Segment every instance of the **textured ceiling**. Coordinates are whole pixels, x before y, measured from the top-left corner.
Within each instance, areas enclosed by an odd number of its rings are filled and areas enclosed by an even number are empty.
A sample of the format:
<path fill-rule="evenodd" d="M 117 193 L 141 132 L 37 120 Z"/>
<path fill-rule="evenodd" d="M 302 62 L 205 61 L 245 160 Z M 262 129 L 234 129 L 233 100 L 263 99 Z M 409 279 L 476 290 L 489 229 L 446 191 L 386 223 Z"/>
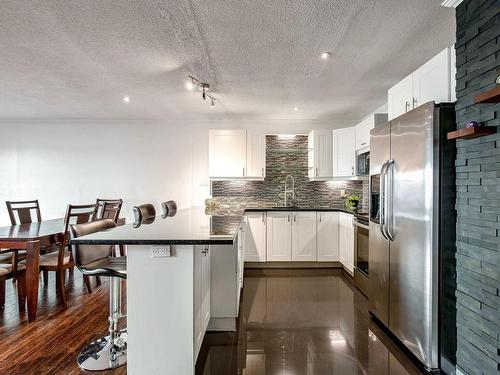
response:
<path fill-rule="evenodd" d="M 112 0 L 91 1 L 73 0 L 0 0 L 0 119 L 71 119 L 208 119 L 230 118 L 346 120 L 355 122 L 387 101 L 386 90 L 414 69 L 454 41 L 454 9 L 440 7 L 441 0 L 226 0 L 147 0 L 134 1 Z M 218 100 L 215 110 L 201 100 L 201 95 L 184 89 L 185 76 L 191 74 L 210 83 Z M 320 51 L 332 51 L 332 57 L 326 61 L 319 59 Z M 123 104 L 122 97 L 131 96 L 131 103 Z"/>

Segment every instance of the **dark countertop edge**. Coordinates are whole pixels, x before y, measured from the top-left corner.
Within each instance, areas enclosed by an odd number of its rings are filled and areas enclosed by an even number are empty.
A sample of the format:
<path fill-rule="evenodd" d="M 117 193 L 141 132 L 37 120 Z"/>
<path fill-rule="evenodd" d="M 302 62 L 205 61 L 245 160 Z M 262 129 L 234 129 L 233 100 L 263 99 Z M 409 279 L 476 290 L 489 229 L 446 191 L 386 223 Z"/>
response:
<path fill-rule="evenodd" d="M 72 239 L 69 241 L 70 245 L 74 244 L 83 245 L 233 245 L 235 242 L 235 237 L 231 238 L 220 238 L 193 240 L 187 239 L 183 240 L 147 239 L 139 239 L 135 240 L 119 239 L 112 240 L 100 239 Z"/>
<path fill-rule="evenodd" d="M 271 207 L 269 208 L 246 208 L 243 212 L 270 212 L 274 211 L 278 212 L 283 211 L 287 212 L 290 211 L 298 211 L 327 212 L 342 212 L 351 214 L 356 215 L 368 215 L 368 212 L 360 212 L 337 208 L 330 208 L 326 207 L 320 208 L 308 208 L 286 207 Z"/>

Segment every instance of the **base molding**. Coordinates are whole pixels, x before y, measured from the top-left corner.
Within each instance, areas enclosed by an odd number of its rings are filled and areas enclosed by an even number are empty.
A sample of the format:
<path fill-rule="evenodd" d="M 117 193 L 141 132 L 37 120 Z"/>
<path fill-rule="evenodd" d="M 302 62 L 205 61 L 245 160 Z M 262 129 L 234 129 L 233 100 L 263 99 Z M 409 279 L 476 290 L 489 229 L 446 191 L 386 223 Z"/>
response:
<path fill-rule="evenodd" d="M 209 325 L 208 323 L 207 331 L 228 331 L 235 332 L 236 330 L 236 318 L 210 318 Z"/>
<path fill-rule="evenodd" d="M 245 269 L 258 268 L 256 269 L 263 268 L 337 268 L 341 269 L 343 267 L 341 263 L 336 261 L 332 262 L 305 262 L 291 261 L 289 262 L 245 262 Z"/>

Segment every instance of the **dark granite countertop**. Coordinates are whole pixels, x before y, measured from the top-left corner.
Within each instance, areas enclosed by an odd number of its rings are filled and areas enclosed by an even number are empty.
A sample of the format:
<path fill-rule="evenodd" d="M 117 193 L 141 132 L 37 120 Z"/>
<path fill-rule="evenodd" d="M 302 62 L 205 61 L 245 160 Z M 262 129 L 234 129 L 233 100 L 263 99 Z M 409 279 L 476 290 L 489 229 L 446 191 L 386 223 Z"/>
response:
<path fill-rule="evenodd" d="M 368 215 L 368 213 L 360 212 L 341 208 L 323 207 L 254 207 L 256 208 L 250 207 L 252 208 L 246 208 L 244 212 L 260 212 L 264 211 L 266 212 L 275 211 L 279 212 L 284 211 L 307 211 L 328 212 L 343 212 L 355 215 L 363 216 L 364 215 Z"/>
<path fill-rule="evenodd" d="M 175 216 L 164 218 L 158 215 L 152 224 L 143 224 L 139 227 L 129 224 L 106 231 L 96 233 L 71 240 L 71 244 L 115 244 L 138 245 L 183 245 L 208 244 L 233 245 L 236 238 L 236 234 L 241 220 L 241 216 L 218 216 L 207 213 L 204 207 L 193 207 L 179 210 Z"/>
<path fill-rule="evenodd" d="M 114 244 L 137 245 L 192 245 L 201 244 L 208 245 L 212 244 L 233 245 L 244 213 L 240 215 L 225 215 L 221 213 L 211 213 L 203 207 L 192 207 L 178 210 L 176 216 L 164 218 L 157 216 L 154 222 L 136 227 L 132 224 L 117 227 L 111 230 L 80 237 L 69 242 L 73 244 Z M 363 216 L 368 214 L 339 208 L 325 207 L 256 207 L 245 209 L 245 212 L 295 211 L 344 212 L 356 215 Z"/>

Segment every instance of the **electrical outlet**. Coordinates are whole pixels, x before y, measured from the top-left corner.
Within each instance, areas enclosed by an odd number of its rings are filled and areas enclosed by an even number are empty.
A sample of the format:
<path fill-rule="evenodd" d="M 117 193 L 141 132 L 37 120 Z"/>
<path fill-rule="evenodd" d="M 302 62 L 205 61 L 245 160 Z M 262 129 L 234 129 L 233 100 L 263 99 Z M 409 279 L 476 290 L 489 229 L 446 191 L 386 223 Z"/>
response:
<path fill-rule="evenodd" d="M 346 195 L 346 191 L 343 189 L 340 190 L 340 195 L 341 197 L 345 197 Z"/>
<path fill-rule="evenodd" d="M 152 247 L 151 256 L 154 258 L 169 257 L 173 256 L 171 254 L 171 249 L 170 245 L 166 245 L 168 246 L 156 247 Z"/>

